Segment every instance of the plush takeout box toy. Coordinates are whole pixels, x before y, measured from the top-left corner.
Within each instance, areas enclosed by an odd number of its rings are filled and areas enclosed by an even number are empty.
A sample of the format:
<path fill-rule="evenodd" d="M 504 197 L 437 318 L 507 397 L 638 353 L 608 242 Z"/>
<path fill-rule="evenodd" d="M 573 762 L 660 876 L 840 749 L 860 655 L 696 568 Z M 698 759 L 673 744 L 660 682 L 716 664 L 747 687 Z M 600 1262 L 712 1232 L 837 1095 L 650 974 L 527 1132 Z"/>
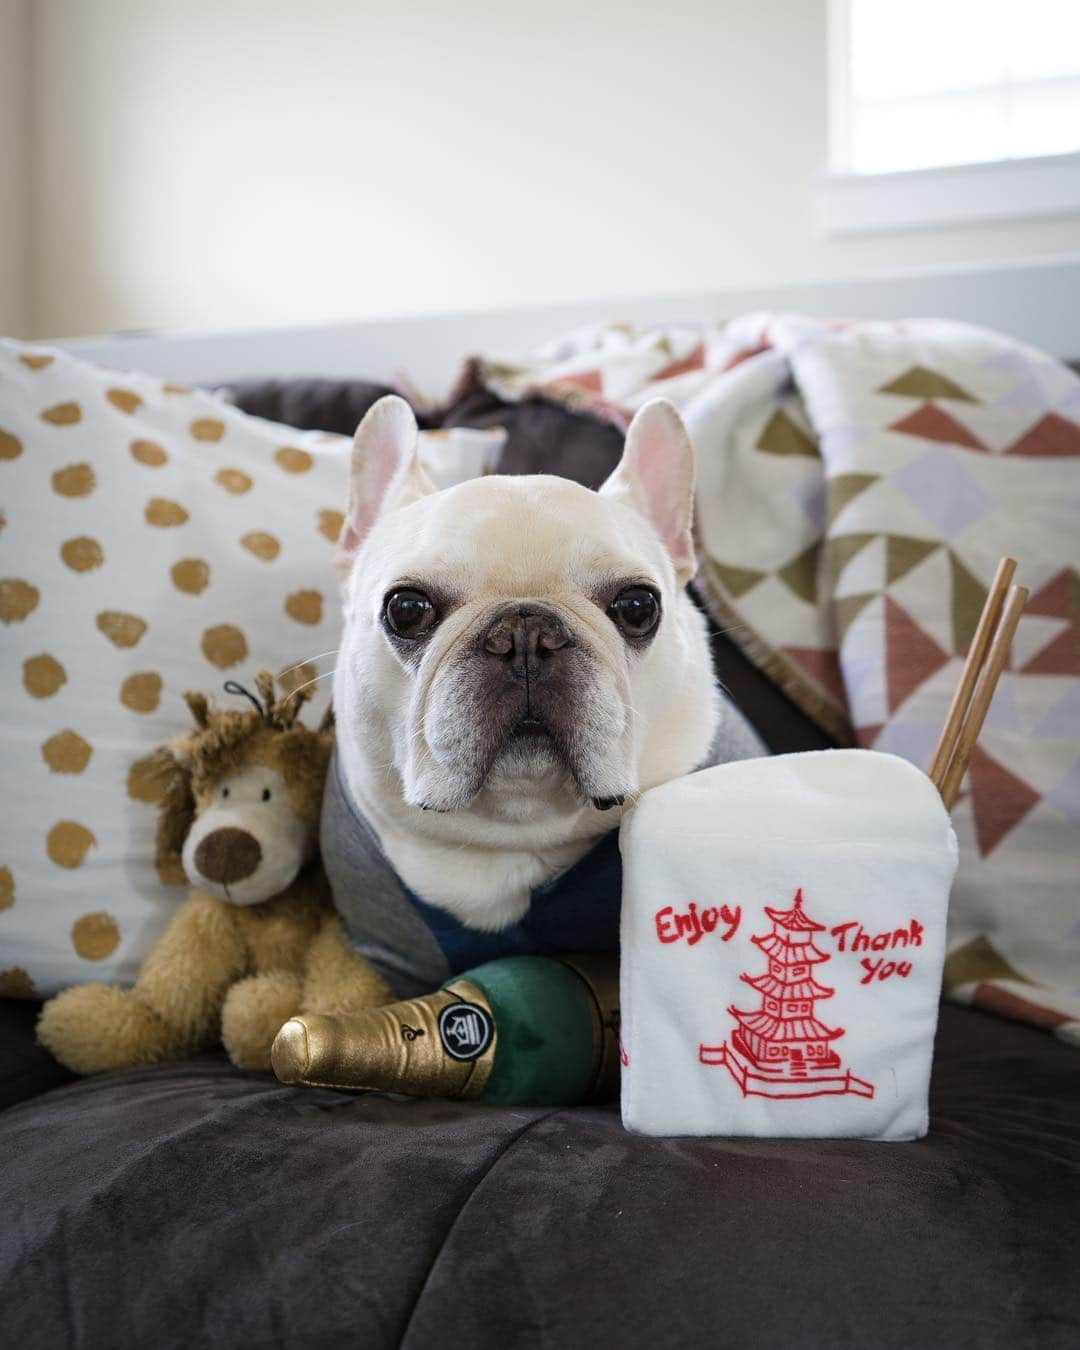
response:
<path fill-rule="evenodd" d="M 900 758 L 861 749 L 788 755 L 719 766 L 647 791 L 622 823 L 624 878 L 621 925 L 622 1115 L 626 1128 L 647 1134 L 912 1139 L 926 1134 L 929 1075 L 944 953 L 947 905 L 957 857 L 955 836 L 937 788 L 922 772 Z"/>

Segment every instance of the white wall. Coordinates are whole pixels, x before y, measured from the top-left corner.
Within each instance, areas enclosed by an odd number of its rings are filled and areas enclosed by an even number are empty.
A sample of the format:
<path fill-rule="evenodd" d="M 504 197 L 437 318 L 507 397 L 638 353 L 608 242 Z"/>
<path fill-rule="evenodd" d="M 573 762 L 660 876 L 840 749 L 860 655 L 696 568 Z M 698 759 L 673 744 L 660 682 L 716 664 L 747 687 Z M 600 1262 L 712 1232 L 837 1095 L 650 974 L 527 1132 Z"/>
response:
<path fill-rule="evenodd" d="M 662 5 L 573 0 L 526 4 L 494 0 L 37 0 L 33 7 L 33 220 L 28 328 L 42 336 L 147 326 L 199 329 L 356 318 L 877 273 L 921 265 L 1062 252 L 1080 246 L 1080 218 L 839 241 L 819 237 L 814 226 L 816 180 L 826 165 L 825 0 L 670 0 Z"/>
<path fill-rule="evenodd" d="M 0 0 L 0 331 L 19 336 L 26 330 L 30 317 L 29 258 L 29 128 L 30 0 Z"/>

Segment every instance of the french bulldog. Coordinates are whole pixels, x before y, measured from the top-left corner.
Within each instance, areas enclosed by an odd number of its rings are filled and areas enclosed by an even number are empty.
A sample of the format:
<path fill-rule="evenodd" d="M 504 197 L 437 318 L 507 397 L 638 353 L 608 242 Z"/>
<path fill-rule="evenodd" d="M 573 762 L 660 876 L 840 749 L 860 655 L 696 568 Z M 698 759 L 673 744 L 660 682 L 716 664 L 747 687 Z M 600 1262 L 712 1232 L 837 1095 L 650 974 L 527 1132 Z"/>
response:
<path fill-rule="evenodd" d="M 709 758 L 742 758 L 762 752 L 754 734 L 717 689 L 703 616 L 684 591 L 696 568 L 691 525 L 695 455 L 676 409 L 661 399 L 642 407 L 629 428 L 621 462 L 598 492 L 554 476 L 487 476 L 437 492 L 417 462 L 417 421 L 405 401 L 390 395 L 373 406 L 355 433 L 346 516 L 335 556 L 343 593 L 344 629 L 334 680 L 339 784 L 356 819 L 366 822 L 405 889 L 467 928 L 496 933 L 524 919 L 534 893 L 581 860 L 644 790 L 691 771 Z M 324 855 L 333 882 L 336 864 L 324 817 Z"/>

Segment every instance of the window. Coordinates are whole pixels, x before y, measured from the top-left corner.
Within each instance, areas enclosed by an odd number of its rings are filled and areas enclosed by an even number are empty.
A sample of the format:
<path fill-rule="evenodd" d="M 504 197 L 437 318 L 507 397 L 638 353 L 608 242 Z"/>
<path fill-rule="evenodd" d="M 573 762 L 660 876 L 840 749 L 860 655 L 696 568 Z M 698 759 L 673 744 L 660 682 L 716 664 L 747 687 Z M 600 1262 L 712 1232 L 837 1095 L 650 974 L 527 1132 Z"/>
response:
<path fill-rule="evenodd" d="M 1071 213 L 1080 209 L 1080 0 L 830 0 L 830 176 L 822 196 L 824 227 L 840 233 L 1035 215 Z"/>
<path fill-rule="evenodd" d="M 1080 4 L 1075 0 L 849 0 L 841 0 L 836 59 L 843 67 L 836 95 L 847 106 L 835 109 L 833 165 L 838 172 L 879 173 L 1080 152 Z"/>

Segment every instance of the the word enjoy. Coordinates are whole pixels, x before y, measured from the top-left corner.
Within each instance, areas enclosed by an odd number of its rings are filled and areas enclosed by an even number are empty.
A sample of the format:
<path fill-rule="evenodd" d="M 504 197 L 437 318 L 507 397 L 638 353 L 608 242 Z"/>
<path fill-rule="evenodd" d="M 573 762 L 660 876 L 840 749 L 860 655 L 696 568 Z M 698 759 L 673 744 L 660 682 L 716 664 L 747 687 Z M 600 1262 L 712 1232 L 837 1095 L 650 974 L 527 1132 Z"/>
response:
<path fill-rule="evenodd" d="M 741 919 L 741 906 L 730 907 L 726 904 L 706 907 L 699 912 L 697 902 L 690 902 L 686 913 L 677 913 L 670 904 L 655 913 L 655 925 L 658 938 L 661 943 L 670 944 L 685 938 L 689 947 L 697 944 L 705 935 L 715 933 L 722 923 L 727 931 L 720 932 L 720 941 L 728 942 L 737 930 Z"/>

